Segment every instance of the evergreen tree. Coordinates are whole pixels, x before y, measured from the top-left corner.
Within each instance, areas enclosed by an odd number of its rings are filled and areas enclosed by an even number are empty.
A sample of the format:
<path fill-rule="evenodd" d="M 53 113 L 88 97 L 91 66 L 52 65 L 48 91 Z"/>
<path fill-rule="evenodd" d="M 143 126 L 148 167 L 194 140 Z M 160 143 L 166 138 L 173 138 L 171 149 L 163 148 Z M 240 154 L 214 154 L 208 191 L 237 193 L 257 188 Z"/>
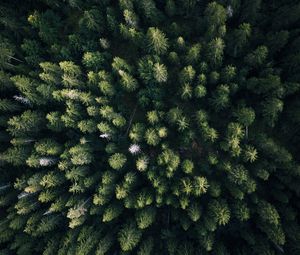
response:
<path fill-rule="evenodd" d="M 204 1 L 188 0 L 141 0 L 97 1 L 70 0 L 4 1 L 0 5 L 0 245 L 0 254 L 57 254 L 100 255 L 149 254 L 190 255 L 198 254 L 235 255 L 299 254 L 300 233 L 299 220 L 300 168 L 299 164 L 300 120 L 299 101 L 300 75 L 299 3 L 295 1 L 227 0 Z"/>
<path fill-rule="evenodd" d="M 161 32 L 158 28 L 152 27 L 150 27 L 147 32 L 147 38 L 149 51 L 154 53 L 158 55 L 166 53 L 167 49 L 168 49 L 168 40 L 162 31 Z"/>
<path fill-rule="evenodd" d="M 124 251 L 130 251 L 137 246 L 137 245 L 141 238 L 142 234 L 142 232 L 138 229 L 137 229 L 135 224 L 130 222 L 125 224 L 124 224 L 118 234 L 118 238 L 120 245 L 121 249 Z"/>

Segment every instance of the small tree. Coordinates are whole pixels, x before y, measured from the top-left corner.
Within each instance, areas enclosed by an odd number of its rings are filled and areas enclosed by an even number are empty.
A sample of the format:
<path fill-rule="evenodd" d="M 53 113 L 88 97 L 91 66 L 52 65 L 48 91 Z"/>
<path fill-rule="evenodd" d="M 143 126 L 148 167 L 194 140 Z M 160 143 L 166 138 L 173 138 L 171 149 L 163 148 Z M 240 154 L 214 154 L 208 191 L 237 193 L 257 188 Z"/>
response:
<path fill-rule="evenodd" d="M 169 45 L 168 46 L 168 41 L 164 33 L 159 30 L 159 29 L 154 27 L 150 27 L 147 32 L 147 38 L 149 51 L 155 54 L 160 55 L 164 54 L 167 50 Z"/>
<path fill-rule="evenodd" d="M 109 164 L 113 169 L 118 170 L 122 168 L 126 162 L 127 160 L 126 156 L 120 153 L 116 153 L 111 156 L 110 157 L 108 161 Z"/>
<path fill-rule="evenodd" d="M 140 240 L 142 236 L 142 231 L 137 228 L 135 223 L 131 222 L 129 222 L 124 224 L 118 234 L 118 239 L 120 246 L 123 251 L 130 251 L 134 249 L 136 247 Z"/>

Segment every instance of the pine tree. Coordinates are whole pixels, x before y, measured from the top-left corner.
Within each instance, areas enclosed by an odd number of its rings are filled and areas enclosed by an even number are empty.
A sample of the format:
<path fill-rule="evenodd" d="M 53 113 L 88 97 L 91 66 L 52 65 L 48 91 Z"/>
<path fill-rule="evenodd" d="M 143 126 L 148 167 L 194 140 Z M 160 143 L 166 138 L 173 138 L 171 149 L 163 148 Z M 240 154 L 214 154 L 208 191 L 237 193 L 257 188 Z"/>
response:
<path fill-rule="evenodd" d="M 156 212 L 155 208 L 151 207 L 148 207 L 136 212 L 136 220 L 138 228 L 143 229 L 147 228 L 148 227 L 152 224 L 154 223 L 156 216 Z"/>
<path fill-rule="evenodd" d="M 136 247 L 140 240 L 142 235 L 142 232 L 138 229 L 134 223 L 129 223 L 131 222 L 124 224 L 118 234 L 118 240 L 120 244 L 121 249 L 124 251 L 130 251 L 134 248 Z"/>
<path fill-rule="evenodd" d="M 216 2 L 213 2 L 209 3 L 205 10 L 205 16 L 206 22 L 208 29 L 206 33 L 206 36 L 211 39 L 216 37 L 223 36 L 226 31 L 225 24 L 227 17 L 226 13 L 226 9 L 221 5 Z"/>
<path fill-rule="evenodd" d="M 163 54 L 167 51 L 168 47 L 168 41 L 166 37 L 163 32 L 161 32 L 158 28 L 152 27 L 150 27 L 147 32 L 147 38 L 149 51 L 153 52 L 155 54 L 159 55 Z"/>
<path fill-rule="evenodd" d="M 79 26 L 80 24 L 82 27 L 92 31 L 102 31 L 102 27 L 104 22 L 100 11 L 96 9 L 89 9 L 91 10 L 84 11 L 83 15 L 79 22 Z"/>
<path fill-rule="evenodd" d="M 97 52 L 85 52 L 85 55 L 84 53 L 82 61 L 84 65 L 87 69 L 89 69 L 97 71 L 102 68 L 104 67 L 105 60 L 106 56 L 105 55 L 100 53 L 101 52 L 95 51 Z"/>
<path fill-rule="evenodd" d="M 207 51 L 206 56 L 207 56 L 207 60 L 212 66 L 216 67 L 221 65 L 223 58 L 224 50 L 224 46 L 225 48 L 224 42 L 221 38 L 217 37 L 208 43 L 207 47 Z"/>
<path fill-rule="evenodd" d="M 118 170 L 122 168 L 126 162 L 127 160 L 125 156 L 126 155 L 124 155 L 120 153 L 116 153 L 111 156 L 110 157 L 108 161 L 110 166 L 114 169 Z"/>
<path fill-rule="evenodd" d="M 74 87 L 79 86 L 81 85 L 80 76 L 82 75 L 79 66 L 75 65 L 73 62 L 69 61 L 62 61 L 64 62 L 60 62 L 59 65 L 63 72 L 62 79 L 63 84 L 68 87 Z"/>
<path fill-rule="evenodd" d="M 72 0 L 43 0 L 39 1 L 4 1 L 0 8 L 0 177 L 0 254 L 79 254 L 83 255 L 128 254 L 191 254 L 242 255 L 255 254 L 299 254 L 299 181 L 300 171 L 298 154 L 300 137 L 299 84 L 300 74 L 299 4 L 285 1 L 238 0 L 222 1 L 170 0 L 164 1 L 144 0 L 94 1 Z"/>

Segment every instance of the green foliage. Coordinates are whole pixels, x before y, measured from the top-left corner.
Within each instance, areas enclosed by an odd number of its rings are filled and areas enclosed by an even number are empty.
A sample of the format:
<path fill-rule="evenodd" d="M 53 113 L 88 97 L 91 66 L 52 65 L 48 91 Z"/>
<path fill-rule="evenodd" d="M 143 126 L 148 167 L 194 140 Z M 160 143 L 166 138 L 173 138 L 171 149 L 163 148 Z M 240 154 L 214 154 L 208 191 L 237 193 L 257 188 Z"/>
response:
<path fill-rule="evenodd" d="M 84 11 L 82 18 L 79 21 L 79 25 L 83 27 L 83 29 L 87 29 L 95 32 L 98 31 L 98 32 L 102 31 L 103 27 L 103 16 L 102 16 L 100 11 L 96 9 L 92 9 Z"/>
<path fill-rule="evenodd" d="M 220 225 L 225 225 L 229 222 L 230 218 L 230 211 L 226 202 L 224 201 L 213 200 L 208 204 L 208 208 L 210 216 L 214 218 L 212 219 L 217 222 Z"/>
<path fill-rule="evenodd" d="M 237 118 L 237 121 L 242 124 L 246 126 L 250 126 L 253 122 L 255 119 L 255 113 L 253 109 L 244 107 L 239 109 L 238 109 L 236 113 L 235 114 Z"/>
<path fill-rule="evenodd" d="M 121 78 L 120 79 L 121 85 L 125 90 L 129 91 L 133 91 L 137 89 L 138 85 L 137 80 L 129 74 L 123 71 L 124 70 L 119 70 L 119 74 Z"/>
<path fill-rule="evenodd" d="M 182 163 L 182 167 L 183 171 L 187 174 L 192 174 L 194 169 L 194 163 L 190 160 L 184 160 Z"/>
<path fill-rule="evenodd" d="M 151 207 L 147 207 L 139 211 L 137 211 L 136 215 L 136 219 L 138 228 L 143 229 L 147 228 L 148 227 L 152 224 L 154 223 L 156 216 L 156 212 L 155 208 Z"/>
<path fill-rule="evenodd" d="M 71 162 L 75 165 L 83 165 L 91 163 L 92 160 L 91 151 L 90 147 L 87 144 L 83 145 L 80 144 L 70 148 L 69 152 L 71 157 Z"/>
<path fill-rule="evenodd" d="M 160 55 L 166 53 L 166 52 L 168 48 L 168 40 L 163 32 L 159 30 L 160 29 L 154 27 L 150 27 L 147 32 L 147 38 L 149 51 L 154 53 L 155 54 Z"/>
<path fill-rule="evenodd" d="M 170 149 L 166 148 L 167 149 L 164 149 L 162 153 L 158 156 L 157 161 L 158 165 L 162 165 L 166 167 L 167 173 L 166 173 L 168 177 L 171 177 L 174 173 L 174 172 L 178 167 L 180 162 L 180 158 L 179 155 Z"/>
<path fill-rule="evenodd" d="M 216 90 L 215 90 L 211 99 L 211 102 L 213 106 L 216 110 L 220 110 L 227 107 L 229 104 L 230 100 L 229 96 L 230 92 L 229 86 L 227 85 L 219 85 Z"/>
<path fill-rule="evenodd" d="M 205 20 L 207 25 L 208 31 L 207 29 L 206 36 L 209 38 L 214 38 L 219 36 L 223 36 L 226 31 L 225 23 L 227 18 L 226 9 L 221 5 L 216 2 L 212 2 L 207 5 L 207 6 L 205 10 Z"/>
<path fill-rule="evenodd" d="M 295 1 L 230 0 L 226 1 L 169 0 L 90 0 L 68 0 L 12 1 L 1 2 L 0 13 L 0 223 L 0 254 L 88 255 L 125 254 L 148 255 L 152 254 L 181 255 L 207 254 L 226 255 L 273 255 L 282 253 L 295 255 L 300 253 L 299 200 L 300 189 L 299 142 L 300 113 L 299 109 L 300 73 L 299 4 Z"/>
<path fill-rule="evenodd" d="M 129 136 L 132 141 L 134 142 L 138 142 L 142 140 L 145 127 L 144 126 L 142 123 L 137 123 L 133 124 L 130 133 L 129 131 Z"/>
<path fill-rule="evenodd" d="M 41 140 L 35 144 L 35 148 L 38 153 L 42 155 L 58 155 L 62 152 L 62 148 L 60 144 L 57 142 L 53 140 L 49 139 L 44 139 L 46 140 Z"/>
<path fill-rule="evenodd" d="M 160 138 L 157 133 L 157 130 L 153 128 L 149 128 L 151 129 L 147 129 L 145 133 L 145 139 L 147 143 L 148 144 L 154 146 L 158 145 L 159 141 L 160 143 Z"/>
<path fill-rule="evenodd" d="M 43 127 L 44 121 L 43 114 L 39 112 L 28 110 L 24 111 L 21 115 L 12 117 L 8 122 L 8 132 L 15 136 L 19 136 L 23 134 L 27 134 L 28 135 L 39 132 Z"/>
<path fill-rule="evenodd" d="M 39 104 L 44 104 L 42 96 L 38 93 L 37 89 L 38 85 L 37 81 L 27 77 L 19 75 L 11 77 L 11 79 L 20 92 L 31 102 Z"/>
<path fill-rule="evenodd" d="M 248 54 L 245 58 L 245 62 L 250 65 L 250 66 L 255 67 L 262 65 L 266 59 L 266 58 L 268 54 L 268 50 L 266 46 L 259 46 L 258 48 L 251 53 Z"/>
<path fill-rule="evenodd" d="M 69 61 L 62 61 L 64 62 L 60 62 L 59 65 L 61 69 L 63 72 L 62 79 L 62 83 L 67 87 L 73 87 L 80 86 L 81 82 L 80 81 L 81 72 L 80 67 L 74 64 L 73 62 Z"/>
<path fill-rule="evenodd" d="M 104 222 L 108 222 L 116 218 L 121 215 L 123 207 L 119 204 L 112 204 L 108 206 L 105 210 L 103 214 L 103 216 L 102 221 Z"/>
<path fill-rule="evenodd" d="M 206 56 L 207 56 L 207 60 L 212 66 L 216 67 L 221 65 L 223 59 L 224 49 L 225 45 L 223 40 L 221 38 L 217 37 L 208 43 L 207 47 L 207 51 Z"/>
<path fill-rule="evenodd" d="M 279 222 L 280 217 L 276 209 L 269 203 L 265 201 L 261 201 L 258 206 L 258 213 L 262 220 L 267 222 L 271 224 L 278 225 L 280 221 Z"/>
<path fill-rule="evenodd" d="M 134 223 L 128 223 L 124 224 L 118 234 L 118 239 L 120 246 L 123 251 L 130 251 L 134 248 L 136 247 L 140 240 L 142 235 L 142 232 L 138 229 Z"/>
<path fill-rule="evenodd" d="M 95 70 L 96 71 L 104 67 L 105 60 L 105 56 L 99 52 L 87 52 L 83 55 L 83 59 L 82 61 L 84 65 L 87 69 Z"/>
<path fill-rule="evenodd" d="M 109 165 L 114 169 L 118 170 L 122 168 L 126 162 L 127 160 L 125 155 L 120 153 L 116 153 L 111 156 L 110 157 L 108 161 Z"/>
<path fill-rule="evenodd" d="M 167 69 L 166 68 L 163 64 L 155 63 L 153 67 L 153 71 L 155 80 L 159 83 L 163 83 L 167 81 L 168 77 Z"/>

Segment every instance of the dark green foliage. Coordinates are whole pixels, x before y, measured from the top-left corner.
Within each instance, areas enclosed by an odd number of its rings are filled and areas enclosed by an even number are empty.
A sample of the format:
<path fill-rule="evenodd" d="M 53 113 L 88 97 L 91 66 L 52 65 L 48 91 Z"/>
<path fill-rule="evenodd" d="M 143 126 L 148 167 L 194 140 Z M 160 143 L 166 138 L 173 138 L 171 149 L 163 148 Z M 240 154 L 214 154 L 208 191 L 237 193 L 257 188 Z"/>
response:
<path fill-rule="evenodd" d="M 188 0 L 65 0 L 40 0 L 32 1 L 2 0 L 0 7 L 0 254 L 117 255 L 133 254 L 144 255 L 196 255 L 205 254 L 228 255 L 270 255 L 285 254 L 298 255 L 300 251 L 299 203 L 300 191 L 300 131 L 300 68 L 299 5 L 297 1 L 227 0 L 204 1 Z"/>
<path fill-rule="evenodd" d="M 141 231 L 138 229 L 137 229 L 135 224 L 133 223 L 127 223 L 122 227 L 118 234 L 118 240 L 120 244 L 121 249 L 124 251 L 130 251 L 134 249 L 132 248 L 135 248 L 140 240 L 141 236 Z"/>

